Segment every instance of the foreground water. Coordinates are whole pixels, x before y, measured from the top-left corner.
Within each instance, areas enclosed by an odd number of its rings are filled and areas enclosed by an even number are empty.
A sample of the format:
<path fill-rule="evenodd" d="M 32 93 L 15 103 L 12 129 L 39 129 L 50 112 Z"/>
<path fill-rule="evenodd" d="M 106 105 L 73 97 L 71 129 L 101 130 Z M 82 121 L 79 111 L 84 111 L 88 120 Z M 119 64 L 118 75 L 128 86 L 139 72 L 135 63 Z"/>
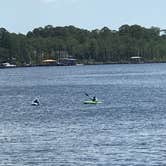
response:
<path fill-rule="evenodd" d="M 166 165 L 166 68 L 166 64 L 140 64 L 138 65 L 110 65 L 88 66 L 58 67 L 45 67 L 27 68 L 5 69 L 0 70 L 0 165 L 15 166 L 37 166 L 63 166 L 95 166 L 124 165 L 122 166 L 135 165 Z M 87 99 L 86 93 L 96 96 L 104 102 L 102 104 L 94 105 L 86 105 L 82 102 Z M 31 106 L 31 102 L 37 95 L 41 103 L 40 107 Z"/>

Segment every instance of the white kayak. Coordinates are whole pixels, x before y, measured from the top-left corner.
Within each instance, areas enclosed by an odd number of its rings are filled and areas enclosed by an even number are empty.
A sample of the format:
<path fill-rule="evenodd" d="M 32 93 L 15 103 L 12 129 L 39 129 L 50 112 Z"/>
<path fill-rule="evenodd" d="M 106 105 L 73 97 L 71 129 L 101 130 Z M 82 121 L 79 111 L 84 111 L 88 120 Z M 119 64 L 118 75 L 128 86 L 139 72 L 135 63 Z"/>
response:
<path fill-rule="evenodd" d="M 39 106 L 39 103 L 33 102 L 30 104 L 33 106 Z"/>

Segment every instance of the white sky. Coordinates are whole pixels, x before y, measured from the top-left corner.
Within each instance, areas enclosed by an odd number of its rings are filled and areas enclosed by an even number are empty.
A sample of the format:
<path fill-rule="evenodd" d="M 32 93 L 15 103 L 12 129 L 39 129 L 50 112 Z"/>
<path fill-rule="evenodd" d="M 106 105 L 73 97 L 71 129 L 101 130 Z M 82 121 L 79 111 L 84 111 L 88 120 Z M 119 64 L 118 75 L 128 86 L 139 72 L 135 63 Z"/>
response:
<path fill-rule="evenodd" d="M 105 26 L 106 26 L 113 30 L 117 30 L 121 25 L 127 24 L 131 25 L 136 24 L 149 28 L 149 27 L 154 26 L 158 27 L 162 29 L 166 29 L 166 0 L 0 0 L 0 27 L 4 27 L 10 32 L 22 33 L 26 33 L 33 30 L 34 28 L 43 27 L 47 25 L 60 26 L 65 26 L 72 25 L 77 27 L 86 29 L 90 30 L 95 29 L 100 29 Z"/>

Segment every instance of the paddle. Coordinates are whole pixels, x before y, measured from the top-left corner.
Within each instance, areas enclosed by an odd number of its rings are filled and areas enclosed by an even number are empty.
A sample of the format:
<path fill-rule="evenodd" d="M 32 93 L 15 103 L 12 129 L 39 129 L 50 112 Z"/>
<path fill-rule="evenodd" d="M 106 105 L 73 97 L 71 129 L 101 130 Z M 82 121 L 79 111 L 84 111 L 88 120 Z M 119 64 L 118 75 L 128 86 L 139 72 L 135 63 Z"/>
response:
<path fill-rule="evenodd" d="M 91 99 L 92 100 L 93 100 L 92 96 L 91 98 L 86 92 L 85 95 Z"/>
<path fill-rule="evenodd" d="M 91 97 L 86 93 L 84 94 L 89 97 Z"/>

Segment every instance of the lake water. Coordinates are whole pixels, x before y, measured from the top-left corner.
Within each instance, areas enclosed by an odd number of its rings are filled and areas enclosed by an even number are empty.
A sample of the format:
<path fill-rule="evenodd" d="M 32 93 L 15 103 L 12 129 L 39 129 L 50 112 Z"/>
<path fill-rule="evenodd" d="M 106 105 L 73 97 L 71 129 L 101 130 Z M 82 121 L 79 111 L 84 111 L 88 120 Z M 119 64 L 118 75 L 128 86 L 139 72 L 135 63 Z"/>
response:
<path fill-rule="evenodd" d="M 64 67 L 60 66 L 52 67 L 21 68 L 1 69 L 0 72 L 0 165 L 9 166 L 93 166 L 130 166 L 144 166 L 157 166 L 166 165 L 166 64 L 127 64 L 123 65 L 70 66 Z M 96 95 L 97 98 L 103 101 L 103 104 L 91 105 L 82 104 L 88 97 L 84 94 L 87 93 L 91 96 Z M 39 97 L 41 103 L 39 107 L 31 106 L 31 102 L 35 97 Z"/>

